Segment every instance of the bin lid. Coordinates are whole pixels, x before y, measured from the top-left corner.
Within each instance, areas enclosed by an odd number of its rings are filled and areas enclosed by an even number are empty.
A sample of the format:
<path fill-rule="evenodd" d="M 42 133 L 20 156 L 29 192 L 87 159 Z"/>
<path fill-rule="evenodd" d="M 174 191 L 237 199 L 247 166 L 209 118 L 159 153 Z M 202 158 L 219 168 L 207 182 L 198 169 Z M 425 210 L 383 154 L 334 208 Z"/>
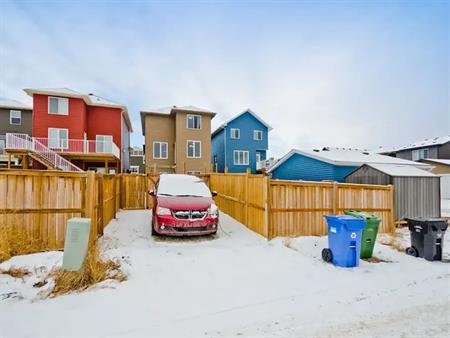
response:
<path fill-rule="evenodd" d="M 355 216 L 347 215 L 324 215 L 325 219 L 326 218 L 327 222 L 332 221 L 334 221 L 346 226 L 347 230 L 360 230 L 364 228 L 367 222 L 363 219 L 354 217 Z"/>
<path fill-rule="evenodd" d="M 352 210 L 347 210 L 343 212 L 347 215 L 350 215 L 358 218 L 362 218 L 366 220 L 380 220 L 378 216 L 375 215 L 364 211 Z"/>

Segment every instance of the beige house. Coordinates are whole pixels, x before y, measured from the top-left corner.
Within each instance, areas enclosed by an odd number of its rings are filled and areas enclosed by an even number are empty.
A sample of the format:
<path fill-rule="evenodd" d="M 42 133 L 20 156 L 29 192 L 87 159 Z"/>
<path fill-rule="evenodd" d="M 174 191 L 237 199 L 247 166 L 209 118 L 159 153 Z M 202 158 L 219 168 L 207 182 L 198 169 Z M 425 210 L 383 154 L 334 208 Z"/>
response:
<path fill-rule="evenodd" d="M 212 111 L 192 106 L 178 107 L 174 106 L 165 108 L 146 111 L 141 111 L 141 119 L 143 134 L 145 138 L 145 157 L 146 173 L 156 172 L 179 173 L 188 173 L 193 174 L 206 173 L 211 171 L 211 119 L 216 115 Z"/>

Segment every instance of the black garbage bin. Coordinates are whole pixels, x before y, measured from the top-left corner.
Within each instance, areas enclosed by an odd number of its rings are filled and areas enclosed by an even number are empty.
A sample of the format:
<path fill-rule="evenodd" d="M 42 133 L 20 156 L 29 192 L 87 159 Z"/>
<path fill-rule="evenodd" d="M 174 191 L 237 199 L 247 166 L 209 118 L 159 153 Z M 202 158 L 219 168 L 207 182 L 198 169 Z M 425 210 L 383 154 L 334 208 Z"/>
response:
<path fill-rule="evenodd" d="M 411 238 L 411 246 L 405 250 L 407 254 L 417 257 L 422 257 L 427 260 L 431 261 L 436 260 L 442 260 L 443 240 L 448 224 L 445 220 L 434 218 L 412 218 L 407 220 Z"/>

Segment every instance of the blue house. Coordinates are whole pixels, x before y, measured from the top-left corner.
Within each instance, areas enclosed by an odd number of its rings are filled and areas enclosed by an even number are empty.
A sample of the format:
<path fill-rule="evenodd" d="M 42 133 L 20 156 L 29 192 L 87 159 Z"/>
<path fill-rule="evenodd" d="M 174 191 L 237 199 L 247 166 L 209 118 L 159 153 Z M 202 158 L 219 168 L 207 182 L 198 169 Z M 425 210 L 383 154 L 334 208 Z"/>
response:
<path fill-rule="evenodd" d="M 245 172 L 249 167 L 252 173 L 256 173 L 256 163 L 265 160 L 267 156 L 268 144 L 268 133 L 272 128 L 256 114 L 248 109 L 218 127 L 212 134 L 212 161 L 214 170 L 218 172 L 224 172 L 226 166 L 228 168 L 228 172 L 239 173 Z"/>
<path fill-rule="evenodd" d="M 340 182 L 344 182 L 346 176 L 356 169 L 364 164 L 389 164 L 410 165 L 415 167 L 424 168 L 429 167 L 416 162 L 392 157 L 355 149 L 333 148 L 326 147 L 322 149 L 306 150 L 301 150 L 293 149 L 267 171 L 274 179 L 315 181 L 330 180 Z"/>

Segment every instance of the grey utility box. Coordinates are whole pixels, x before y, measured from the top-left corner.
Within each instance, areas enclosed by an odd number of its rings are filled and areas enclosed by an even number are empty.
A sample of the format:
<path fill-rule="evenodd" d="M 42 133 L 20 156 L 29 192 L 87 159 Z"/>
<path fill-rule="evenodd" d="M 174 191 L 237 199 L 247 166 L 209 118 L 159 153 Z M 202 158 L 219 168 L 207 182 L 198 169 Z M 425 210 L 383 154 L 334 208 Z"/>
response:
<path fill-rule="evenodd" d="M 82 268 L 88 249 L 91 220 L 88 218 L 72 218 L 68 220 L 66 232 L 64 249 L 63 264 L 63 270 L 78 271 Z"/>

